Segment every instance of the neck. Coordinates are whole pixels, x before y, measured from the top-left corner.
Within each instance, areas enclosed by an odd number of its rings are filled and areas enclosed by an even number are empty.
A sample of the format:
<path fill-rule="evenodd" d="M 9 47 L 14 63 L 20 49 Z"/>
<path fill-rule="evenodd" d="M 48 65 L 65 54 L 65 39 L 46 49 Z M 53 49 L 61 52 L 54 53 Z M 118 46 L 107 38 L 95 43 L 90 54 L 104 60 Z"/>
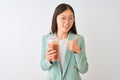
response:
<path fill-rule="evenodd" d="M 63 33 L 57 32 L 57 35 L 58 39 L 62 39 L 60 40 L 65 39 L 68 37 L 68 33 Z"/>

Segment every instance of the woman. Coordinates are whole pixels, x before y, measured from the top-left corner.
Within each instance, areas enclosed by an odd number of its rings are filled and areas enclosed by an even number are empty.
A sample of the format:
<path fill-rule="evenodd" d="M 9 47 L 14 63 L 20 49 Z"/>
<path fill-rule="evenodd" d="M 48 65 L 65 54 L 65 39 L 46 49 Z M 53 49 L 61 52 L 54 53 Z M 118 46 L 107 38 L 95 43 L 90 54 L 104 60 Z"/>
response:
<path fill-rule="evenodd" d="M 68 4 L 62 3 L 63 4 L 59 4 L 56 8 L 53 15 L 52 22 L 51 30 L 50 34 L 44 35 L 42 39 L 42 44 L 41 61 L 41 68 L 46 71 L 48 71 L 48 73 L 47 80 L 81 80 L 81 78 L 79 72 L 82 73 L 83 73 L 87 72 L 88 68 L 87 58 L 85 52 L 85 48 L 84 39 L 82 35 L 77 34 L 75 22 L 75 16 L 73 8 Z M 58 52 L 55 50 L 49 47 L 47 42 L 49 37 L 50 36 L 52 35 L 56 36 L 59 41 L 59 50 Z M 56 60 L 56 55 L 59 55 L 59 60 Z"/>

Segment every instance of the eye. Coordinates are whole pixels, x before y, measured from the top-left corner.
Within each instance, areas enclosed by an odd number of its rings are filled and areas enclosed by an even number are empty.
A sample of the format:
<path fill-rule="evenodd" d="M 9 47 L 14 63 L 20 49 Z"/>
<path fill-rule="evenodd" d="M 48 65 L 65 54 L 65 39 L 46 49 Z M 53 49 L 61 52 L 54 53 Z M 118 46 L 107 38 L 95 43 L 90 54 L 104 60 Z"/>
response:
<path fill-rule="evenodd" d="M 65 18 L 64 17 L 60 18 L 64 20 Z"/>
<path fill-rule="evenodd" d="M 73 17 L 72 17 L 68 19 L 73 19 Z"/>

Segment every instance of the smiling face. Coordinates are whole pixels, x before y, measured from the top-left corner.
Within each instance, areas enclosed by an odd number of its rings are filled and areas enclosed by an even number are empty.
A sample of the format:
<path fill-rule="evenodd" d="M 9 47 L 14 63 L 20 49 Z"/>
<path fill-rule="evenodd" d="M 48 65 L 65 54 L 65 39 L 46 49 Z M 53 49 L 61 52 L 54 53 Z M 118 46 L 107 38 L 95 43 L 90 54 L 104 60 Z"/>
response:
<path fill-rule="evenodd" d="M 73 12 L 69 9 L 66 10 L 57 16 L 57 28 L 58 28 L 57 32 L 59 32 L 68 33 L 72 26 L 74 21 L 74 17 Z"/>

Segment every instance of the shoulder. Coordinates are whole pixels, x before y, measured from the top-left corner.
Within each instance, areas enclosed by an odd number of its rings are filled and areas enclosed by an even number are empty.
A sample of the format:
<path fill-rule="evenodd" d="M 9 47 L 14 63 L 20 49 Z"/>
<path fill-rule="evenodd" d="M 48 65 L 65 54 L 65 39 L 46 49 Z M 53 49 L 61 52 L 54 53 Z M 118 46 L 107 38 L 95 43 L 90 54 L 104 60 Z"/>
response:
<path fill-rule="evenodd" d="M 46 38 L 49 37 L 50 34 L 46 34 L 42 35 L 42 38 Z"/>
<path fill-rule="evenodd" d="M 42 35 L 42 41 L 46 41 L 50 35 L 49 33 L 47 34 Z"/>

